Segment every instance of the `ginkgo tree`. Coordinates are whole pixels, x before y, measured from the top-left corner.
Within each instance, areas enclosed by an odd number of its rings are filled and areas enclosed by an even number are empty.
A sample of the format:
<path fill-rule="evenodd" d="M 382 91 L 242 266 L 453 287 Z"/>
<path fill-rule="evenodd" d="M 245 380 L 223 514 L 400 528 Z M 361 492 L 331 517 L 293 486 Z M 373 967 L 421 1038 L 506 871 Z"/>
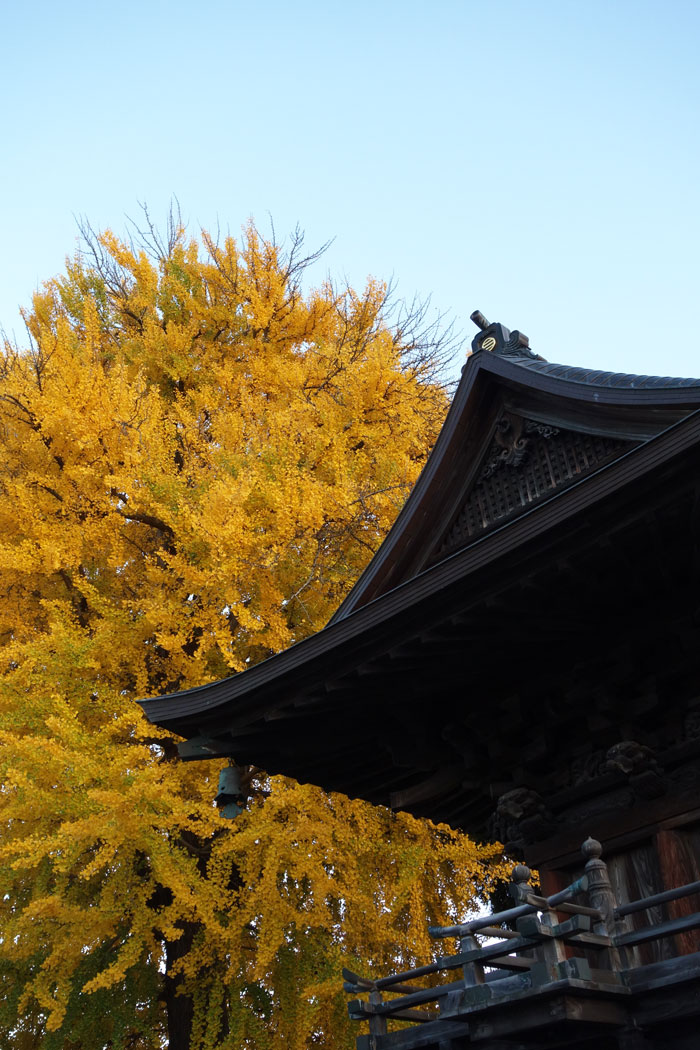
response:
<path fill-rule="evenodd" d="M 244 669 L 321 627 L 375 552 L 417 476 L 444 417 L 447 395 L 439 373 L 445 343 L 421 326 L 422 310 L 390 315 L 385 284 L 371 279 L 361 293 L 326 281 L 310 290 L 302 282 L 316 255 L 304 255 L 299 234 L 284 248 L 249 225 L 238 240 L 190 239 L 176 220 L 162 241 L 152 227 L 132 240 L 86 229 L 82 250 L 35 297 L 26 315 L 27 345 L 5 343 L 0 368 L 0 824 L 0 1041 L 21 1050 L 127 1050 L 353 1046 L 338 979 L 342 965 L 382 968 L 430 957 L 426 923 L 446 921 L 500 874 L 498 847 L 480 847 L 454 831 L 251 770 L 248 805 L 234 821 L 224 819 L 213 805 L 219 763 L 179 764 L 174 740 L 145 723 L 135 698 L 197 685 Z"/>

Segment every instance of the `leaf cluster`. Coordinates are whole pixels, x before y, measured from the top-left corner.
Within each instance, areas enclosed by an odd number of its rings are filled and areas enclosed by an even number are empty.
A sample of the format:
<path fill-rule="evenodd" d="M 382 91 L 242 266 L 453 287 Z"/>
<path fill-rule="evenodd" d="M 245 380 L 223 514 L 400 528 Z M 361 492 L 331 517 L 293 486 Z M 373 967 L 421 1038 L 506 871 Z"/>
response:
<path fill-rule="evenodd" d="M 498 850 L 474 847 L 464 836 L 281 780 L 264 778 L 241 818 L 226 822 L 212 806 L 218 765 L 174 762 L 175 740 L 148 727 L 133 699 L 201 684 L 242 670 L 321 627 L 375 552 L 416 478 L 445 415 L 446 391 L 438 375 L 446 344 L 425 328 L 422 309 L 390 317 L 387 286 L 371 279 L 361 293 L 329 282 L 305 291 L 303 277 L 316 256 L 305 254 L 298 233 L 285 248 L 248 225 L 241 238 L 191 240 L 174 217 L 163 240 L 150 224 L 130 241 L 84 229 L 86 243 L 61 276 L 46 284 L 25 315 L 28 345 L 5 344 L 0 361 L 0 858 L 4 889 L 0 909 L 0 1041 L 26 1050 L 151 1050 L 164 1044 L 174 992 L 191 1003 L 191 1048 L 352 1045 L 337 980 L 341 965 L 382 969 L 430 954 L 424 926 L 452 915 L 497 873 Z"/>

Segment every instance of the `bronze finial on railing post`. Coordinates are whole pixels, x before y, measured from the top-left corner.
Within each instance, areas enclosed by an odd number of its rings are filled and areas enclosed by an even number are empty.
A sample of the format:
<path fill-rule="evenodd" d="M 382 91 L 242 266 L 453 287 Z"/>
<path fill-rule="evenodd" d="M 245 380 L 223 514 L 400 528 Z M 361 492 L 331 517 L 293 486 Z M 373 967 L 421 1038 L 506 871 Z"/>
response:
<path fill-rule="evenodd" d="M 602 859 L 602 844 L 590 836 L 582 845 L 581 852 L 585 861 L 584 870 L 588 880 L 588 894 L 590 905 L 601 913 L 601 919 L 594 922 L 593 930 L 596 934 L 608 936 L 612 941 L 616 932 L 615 909 L 617 904 L 610 881 L 607 865 Z M 618 950 L 612 943 L 608 950 L 611 969 L 618 970 L 622 967 Z"/>
<path fill-rule="evenodd" d="M 509 890 L 510 895 L 518 902 L 525 902 L 528 895 L 532 894 L 533 890 L 529 882 L 531 876 L 531 872 L 530 868 L 520 862 L 514 866 L 512 873 L 512 881 Z"/>

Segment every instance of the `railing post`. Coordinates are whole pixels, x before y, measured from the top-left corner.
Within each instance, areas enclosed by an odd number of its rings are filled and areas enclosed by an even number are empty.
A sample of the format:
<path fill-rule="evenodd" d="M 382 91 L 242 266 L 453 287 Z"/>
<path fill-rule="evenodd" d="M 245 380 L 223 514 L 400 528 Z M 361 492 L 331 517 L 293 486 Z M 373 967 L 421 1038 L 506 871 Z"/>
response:
<path fill-rule="evenodd" d="M 562 964 L 566 964 L 567 954 L 564 943 L 554 936 L 551 936 L 544 940 L 542 947 L 544 958 L 546 963 L 551 969 L 553 974 L 557 976 L 564 976 Z M 558 918 L 555 912 L 548 910 L 542 912 L 542 926 L 552 929 L 558 924 Z"/>
<path fill-rule="evenodd" d="M 584 871 L 588 878 L 588 894 L 590 905 L 601 913 L 602 919 L 594 922 L 593 932 L 600 935 L 606 935 L 612 940 L 608 951 L 609 963 L 612 970 L 617 971 L 621 969 L 620 953 L 612 942 L 616 932 L 615 908 L 617 904 L 610 881 L 606 863 L 601 859 L 602 847 L 600 842 L 590 837 L 582 844 L 581 851 L 585 861 Z"/>
<path fill-rule="evenodd" d="M 553 937 L 547 937 L 534 951 L 530 957 L 537 961 L 531 972 L 533 980 L 540 984 L 557 979 L 560 974 L 559 964 L 566 961 L 566 952 L 563 944 Z M 535 894 L 530 884 L 531 870 L 525 864 L 517 864 L 512 871 L 512 883 L 509 889 L 510 895 L 517 901 L 525 903 Z M 533 909 L 533 915 L 517 920 L 516 925 L 520 932 L 526 935 L 532 923 L 536 921 Z M 543 911 L 541 925 L 552 927 L 557 923 L 556 914 L 550 911 Z"/>
<path fill-rule="evenodd" d="M 387 1021 L 385 1016 L 371 1013 L 369 1015 L 369 1028 L 370 1040 L 373 1050 L 376 1050 L 376 1037 L 382 1036 L 387 1034 Z M 372 1007 L 381 1005 L 383 1001 L 381 992 L 377 989 L 372 989 L 369 994 L 368 1001 Z"/>
<path fill-rule="evenodd" d="M 485 978 L 483 965 L 477 961 L 473 961 L 464 964 L 462 968 L 464 983 L 466 987 L 474 987 L 485 984 Z M 480 945 L 476 937 L 472 934 L 467 934 L 460 937 L 460 952 L 466 952 L 479 949 Z"/>

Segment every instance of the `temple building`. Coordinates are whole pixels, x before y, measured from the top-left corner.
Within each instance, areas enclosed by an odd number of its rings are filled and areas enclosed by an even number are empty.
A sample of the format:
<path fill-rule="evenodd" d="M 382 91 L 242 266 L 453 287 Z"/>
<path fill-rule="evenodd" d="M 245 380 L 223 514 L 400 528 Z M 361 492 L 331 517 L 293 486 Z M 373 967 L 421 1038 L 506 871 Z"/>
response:
<path fill-rule="evenodd" d="M 346 973 L 352 1015 L 370 1023 L 358 1026 L 358 1047 L 374 1050 L 566 1047 L 690 1050 L 700 1041 L 700 380 L 624 375 L 547 363 L 529 348 L 527 337 L 474 314 L 479 329 L 442 432 L 417 484 L 386 540 L 330 623 L 315 635 L 233 678 L 142 703 L 149 720 L 184 737 L 182 759 L 224 757 L 462 828 L 476 838 L 500 839 L 515 860 L 512 908 L 435 934 L 456 950 L 436 963 L 378 981 Z M 529 867 L 540 871 L 539 894 L 529 884 Z M 388 1032 L 391 1016 L 409 1024 Z"/>

